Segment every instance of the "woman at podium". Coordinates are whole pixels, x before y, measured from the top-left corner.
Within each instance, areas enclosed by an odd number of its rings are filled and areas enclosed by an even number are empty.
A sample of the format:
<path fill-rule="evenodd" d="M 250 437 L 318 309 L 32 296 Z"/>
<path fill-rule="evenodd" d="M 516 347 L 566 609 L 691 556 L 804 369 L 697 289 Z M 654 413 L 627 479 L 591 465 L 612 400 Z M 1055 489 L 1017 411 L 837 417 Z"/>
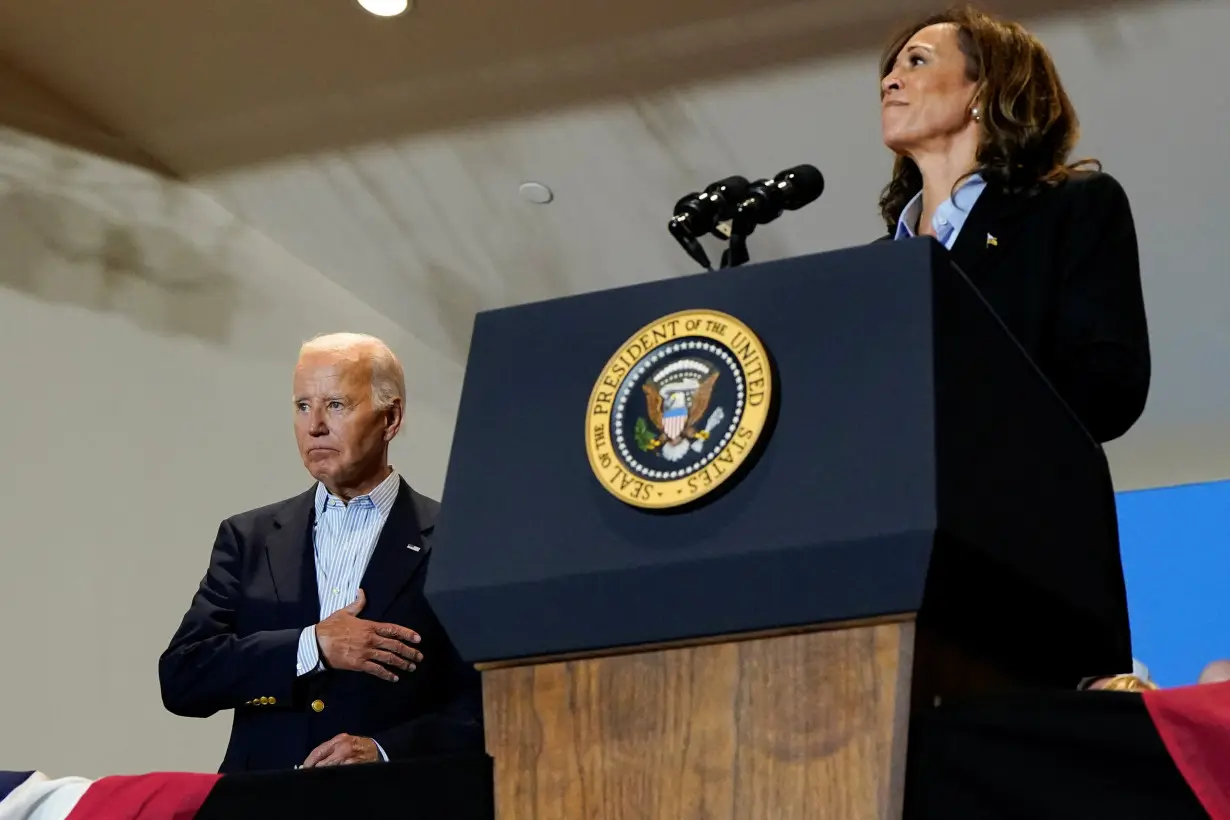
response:
<path fill-rule="evenodd" d="M 892 176 L 878 203 L 891 240 L 931 235 L 945 247 L 1097 441 L 1105 442 L 1123 435 L 1143 413 L 1150 379 L 1150 356 L 1133 217 L 1124 189 L 1093 160 L 1072 163 L 1069 156 L 1080 134 L 1077 117 L 1046 48 L 1021 26 L 972 10 L 958 10 L 926 19 L 900 33 L 880 61 L 883 141 L 896 155 Z"/>

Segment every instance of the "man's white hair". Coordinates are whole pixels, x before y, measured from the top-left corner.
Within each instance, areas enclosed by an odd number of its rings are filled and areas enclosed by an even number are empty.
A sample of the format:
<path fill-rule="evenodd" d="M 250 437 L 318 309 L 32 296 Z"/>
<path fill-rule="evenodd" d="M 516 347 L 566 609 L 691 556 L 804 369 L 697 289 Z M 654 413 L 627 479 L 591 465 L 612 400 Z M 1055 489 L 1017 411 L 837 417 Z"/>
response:
<path fill-rule="evenodd" d="M 356 333 L 330 333 L 317 336 L 301 345 L 300 356 L 310 352 L 326 352 L 354 355 L 367 358 L 371 368 L 372 400 L 377 410 L 384 410 L 391 406 L 396 398 L 405 406 L 405 380 L 402 365 L 390 348 L 377 337 Z"/>

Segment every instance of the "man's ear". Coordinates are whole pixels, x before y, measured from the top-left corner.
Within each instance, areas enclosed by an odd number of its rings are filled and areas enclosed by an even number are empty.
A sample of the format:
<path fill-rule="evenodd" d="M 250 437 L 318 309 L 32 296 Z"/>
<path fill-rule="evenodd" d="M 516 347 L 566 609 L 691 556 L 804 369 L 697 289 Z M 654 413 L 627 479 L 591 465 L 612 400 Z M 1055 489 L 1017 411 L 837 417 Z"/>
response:
<path fill-rule="evenodd" d="M 399 432 L 404 418 L 404 408 L 401 398 L 394 398 L 391 404 L 385 411 L 385 429 L 383 438 L 387 442 L 391 442 Z"/>

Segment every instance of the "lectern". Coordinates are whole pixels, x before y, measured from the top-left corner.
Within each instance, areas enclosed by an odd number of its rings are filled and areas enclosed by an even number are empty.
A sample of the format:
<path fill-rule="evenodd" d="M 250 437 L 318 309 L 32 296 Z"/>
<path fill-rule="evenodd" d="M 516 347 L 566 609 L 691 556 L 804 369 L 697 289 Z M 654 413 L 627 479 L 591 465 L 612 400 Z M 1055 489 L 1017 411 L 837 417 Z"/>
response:
<path fill-rule="evenodd" d="M 995 687 L 1072 686 L 1088 671 L 1131 668 L 1111 479 L 1099 449 L 938 243 L 920 238 L 639 285 L 482 313 L 476 319 L 428 583 L 428 597 L 462 654 L 483 671 L 486 730 L 499 820 L 863 819 L 900 817 L 910 715 L 948 698 Z M 663 322 L 699 313 L 724 316 L 753 335 L 765 372 L 755 371 L 742 335 L 711 344 L 701 321 Z M 753 437 L 747 428 L 760 378 L 769 397 Z M 745 432 L 754 444 L 729 457 Z"/>

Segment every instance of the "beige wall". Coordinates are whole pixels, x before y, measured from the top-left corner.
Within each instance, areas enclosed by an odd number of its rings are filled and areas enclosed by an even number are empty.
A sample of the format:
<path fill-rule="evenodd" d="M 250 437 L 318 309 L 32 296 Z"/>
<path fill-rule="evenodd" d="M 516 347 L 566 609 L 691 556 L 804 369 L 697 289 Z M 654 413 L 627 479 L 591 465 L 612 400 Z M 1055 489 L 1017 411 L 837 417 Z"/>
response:
<path fill-rule="evenodd" d="M 410 392 L 407 428 L 395 446 L 395 462 L 415 485 L 435 495 L 442 484 L 461 372 L 419 344 L 410 334 L 252 230 L 204 195 L 136 169 L 0 130 L 0 460 L 0 769 L 40 768 L 49 773 L 91 775 L 159 769 L 213 770 L 221 758 L 230 714 L 202 722 L 171 716 L 161 708 L 155 664 L 207 565 L 211 541 L 221 517 L 288 496 L 309 485 L 294 448 L 290 425 L 288 376 L 300 341 L 318 332 L 344 329 L 374 333 L 386 339 L 405 361 Z"/>

